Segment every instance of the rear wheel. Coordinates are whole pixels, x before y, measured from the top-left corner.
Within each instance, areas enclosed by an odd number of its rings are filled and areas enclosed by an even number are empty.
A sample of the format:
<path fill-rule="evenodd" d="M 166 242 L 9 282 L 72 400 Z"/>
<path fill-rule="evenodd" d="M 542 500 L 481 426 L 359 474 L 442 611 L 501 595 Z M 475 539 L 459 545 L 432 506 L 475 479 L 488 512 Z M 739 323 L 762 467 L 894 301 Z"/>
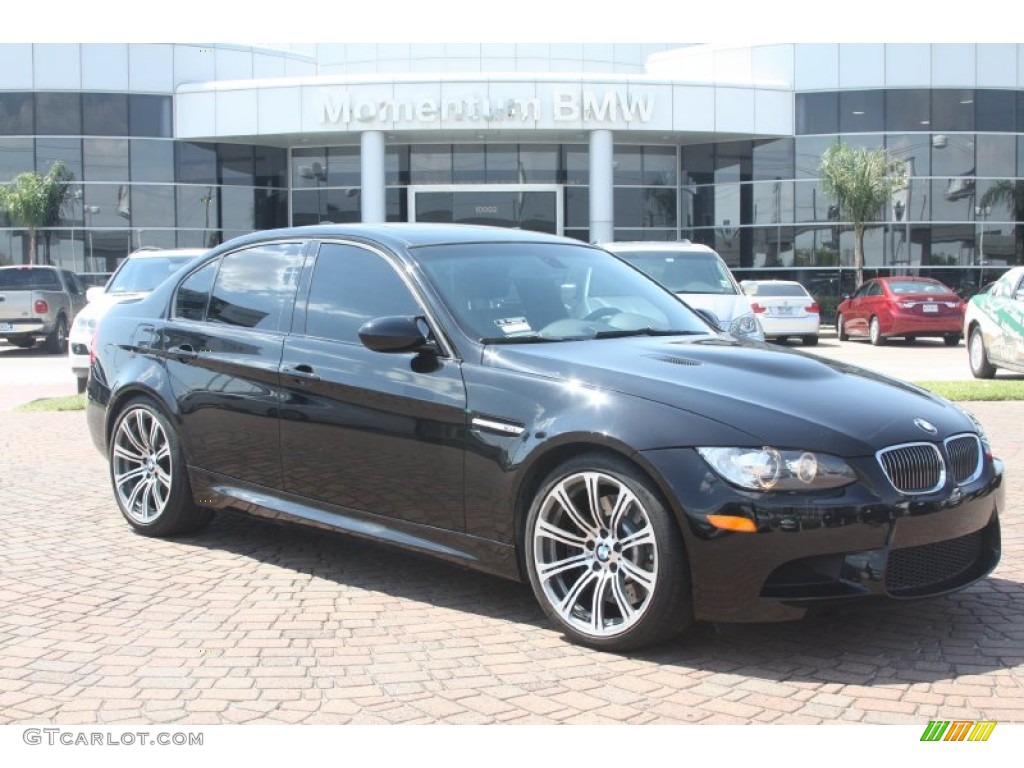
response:
<path fill-rule="evenodd" d="M 959 345 L 961 336 L 958 334 L 949 334 L 944 337 L 944 341 L 945 345 L 951 347 Z"/>
<path fill-rule="evenodd" d="M 549 618 L 575 642 L 610 651 L 623 651 L 662 641 L 679 633 L 693 621 L 688 562 L 679 530 L 649 481 L 636 468 L 619 458 L 596 454 L 580 456 L 559 466 L 543 483 L 529 510 L 525 535 L 526 566 L 535 595 Z"/>
<path fill-rule="evenodd" d="M 839 313 L 836 318 L 836 325 L 838 340 L 841 341 L 847 341 L 849 337 L 846 331 L 843 316 Z"/>
<path fill-rule="evenodd" d="M 35 339 L 31 337 L 14 337 L 7 340 L 14 346 L 24 349 L 28 349 L 33 347 L 35 343 Z"/>
<path fill-rule="evenodd" d="M 807 346 L 814 346 L 818 344 L 819 339 L 819 335 L 809 335 L 802 337 L 803 344 Z"/>
<path fill-rule="evenodd" d="M 990 379 L 994 377 L 997 368 L 989 362 L 983 336 L 980 327 L 976 326 L 971 329 L 968 341 L 968 351 L 969 363 L 973 377 L 981 379 Z"/>
<path fill-rule="evenodd" d="M 131 401 L 118 417 L 112 433 L 109 451 L 109 467 L 115 498 L 123 516 L 136 531 L 151 536 L 167 536 L 194 531 L 205 526 L 213 518 L 212 510 L 197 508 L 193 501 L 182 450 L 173 426 L 151 400 L 143 398 Z"/>
<path fill-rule="evenodd" d="M 879 322 L 877 317 L 872 317 L 870 321 L 869 330 L 869 335 L 871 344 L 877 346 L 885 345 L 886 341 L 885 337 L 881 335 Z"/>
<path fill-rule="evenodd" d="M 64 354 L 67 350 L 67 323 L 64 315 L 59 315 L 54 328 L 46 338 L 45 343 L 45 348 L 48 353 L 55 354 Z"/>
<path fill-rule="evenodd" d="M 88 378 L 79 376 L 80 377 L 76 377 L 77 391 L 79 394 L 84 393 L 87 387 Z"/>

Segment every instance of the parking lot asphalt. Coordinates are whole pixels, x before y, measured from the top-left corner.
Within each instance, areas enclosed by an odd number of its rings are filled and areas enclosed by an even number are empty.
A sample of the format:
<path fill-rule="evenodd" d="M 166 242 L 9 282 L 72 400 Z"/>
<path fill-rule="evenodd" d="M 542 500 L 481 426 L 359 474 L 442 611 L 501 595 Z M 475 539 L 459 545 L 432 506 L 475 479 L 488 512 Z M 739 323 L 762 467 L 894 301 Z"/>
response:
<path fill-rule="evenodd" d="M 1007 465 L 1008 510 L 1003 520 L 1003 558 L 997 570 L 983 582 L 955 595 L 891 607 L 863 607 L 777 625 L 700 625 L 670 644 L 623 656 L 573 646 L 548 625 L 527 587 L 349 538 L 223 514 L 204 533 L 174 540 L 149 539 L 132 533 L 112 501 L 105 463 L 90 444 L 82 412 L 0 414 L 0 724 L 435 723 L 926 723 L 932 718 L 1024 722 L 1024 526 L 1020 511 L 1024 495 L 1024 402 L 971 404 Z"/>

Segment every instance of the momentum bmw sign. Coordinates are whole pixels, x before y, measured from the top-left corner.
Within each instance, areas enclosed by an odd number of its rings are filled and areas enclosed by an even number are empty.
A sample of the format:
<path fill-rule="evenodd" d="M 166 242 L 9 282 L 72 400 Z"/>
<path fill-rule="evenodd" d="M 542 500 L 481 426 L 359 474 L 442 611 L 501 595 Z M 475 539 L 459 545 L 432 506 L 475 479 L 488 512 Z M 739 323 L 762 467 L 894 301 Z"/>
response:
<path fill-rule="evenodd" d="M 428 97 L 409 99 L 354 100 L 347 90 L 327 97 L 322 104 L 321 123 L 333 125 L 388 123 L 396 121 L 431 123 L 439 119 L 446 122 L 483 122 L 528 123 L 548 118 L 557 122 L 584 121 L 597 124 L 623 121 L 645 123 L 651 120 L 655 100 L 651 94 L 635 95 L 609 89 L 602 92 L 588 91 L 554 91 L 546 100 L 538 97 L 518 98 L 465 97 L 440 99 Z"/>

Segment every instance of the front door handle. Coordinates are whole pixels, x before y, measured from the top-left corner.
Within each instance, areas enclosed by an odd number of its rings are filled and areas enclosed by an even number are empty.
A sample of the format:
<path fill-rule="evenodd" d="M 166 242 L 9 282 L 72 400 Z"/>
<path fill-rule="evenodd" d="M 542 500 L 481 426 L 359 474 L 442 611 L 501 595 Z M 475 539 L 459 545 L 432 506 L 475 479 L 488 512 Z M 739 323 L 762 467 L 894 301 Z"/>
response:
<path fill-rule="evenodd" d="M 186 362 L 191 360 L 195 360 L 198 356 L 198 352 L 189 344 L 184 344 L 168 348 L 167 353 L 168 355 L 177 359 L 182 362 Z"/>
<path fill-rule="evenodd" d="M 280 370 L 281 374 L 303 381 L 314 382 L 320 381 L 320 377 L 316 374 L 311 366 L 307 364 L 300 364 L 293 366 L 282 366 Z"/>

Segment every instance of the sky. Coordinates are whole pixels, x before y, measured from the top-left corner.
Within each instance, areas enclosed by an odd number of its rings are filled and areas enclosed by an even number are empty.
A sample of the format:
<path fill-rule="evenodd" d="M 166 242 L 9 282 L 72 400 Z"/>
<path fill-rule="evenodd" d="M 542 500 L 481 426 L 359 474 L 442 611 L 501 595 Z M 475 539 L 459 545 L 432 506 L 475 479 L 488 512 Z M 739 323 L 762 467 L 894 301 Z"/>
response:
<path fill-rule="evenodd" d="M 166 3 L 143 3 L 136 0 L 52 0 L 44 5 L 6 3 L 0 42 L 458 42 L 660 42 L 681 41 L 726 43 L 777 42 L 1018 42 L 1020 6 L 1011 0 L 987 0 L 973 19 L 955 4 L 859 0 L 849 3 L 814 0 L 720 0 L 700 4 L 683 0 L 643 0 L 619 5 L 592 0 L 522 0 L 505 4 L 476 0 L 387 0 L 370 4 L 356 0 L 302 0 L 294 5 L 221 3 L 210 0 L 172 0 Z M 44 8 L 45 20 L 40 19 L 39 8 Z"/>

